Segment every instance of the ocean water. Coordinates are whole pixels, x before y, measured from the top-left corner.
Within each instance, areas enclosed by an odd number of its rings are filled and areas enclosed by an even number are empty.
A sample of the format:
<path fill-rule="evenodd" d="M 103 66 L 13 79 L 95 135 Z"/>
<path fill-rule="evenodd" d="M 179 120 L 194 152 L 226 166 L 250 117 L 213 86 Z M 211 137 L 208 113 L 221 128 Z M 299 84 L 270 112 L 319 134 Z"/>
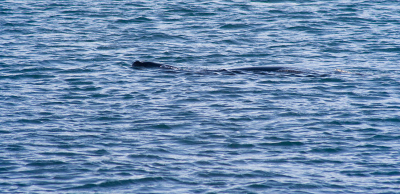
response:
<path fill-rule="evenodd" d="M 400 193 L 400 2 L 393 0 L 311 0 L 214 0 L 158 1 L 0 0 L 0 193 Z M 235 74 L 214 73 L 205 70 L 247 67 L 250 66 L 282 66 L 305 70 L 301 74 L 244 72 Z M 149 69 L 135 69 L 130 66 L 136 60 L 157 62 L 179 67 L 181 70 Z M 315 77 L 308 72 L 317 72 Z"/>

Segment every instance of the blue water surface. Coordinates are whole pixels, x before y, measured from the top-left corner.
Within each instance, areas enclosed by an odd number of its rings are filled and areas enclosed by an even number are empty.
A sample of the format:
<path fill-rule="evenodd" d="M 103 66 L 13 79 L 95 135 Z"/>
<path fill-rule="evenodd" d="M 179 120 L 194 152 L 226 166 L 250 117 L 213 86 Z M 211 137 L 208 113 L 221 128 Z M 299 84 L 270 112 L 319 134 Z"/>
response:
<path fill-rule="evenodd" d="M 342 1 L 264 0 L 156 1 L 0 0 L 0 193 L 400 193 L 400 2 L 392 0 L 368 0 Z M 304 73 L 263 72 L 219 73 L 218 69 L 237 68 L 250 66 L 283 66 L 300 70 Z M 181 69 L 135 69 L 130 66 L 136 60 L 158 62 L 178 67 Z"/>

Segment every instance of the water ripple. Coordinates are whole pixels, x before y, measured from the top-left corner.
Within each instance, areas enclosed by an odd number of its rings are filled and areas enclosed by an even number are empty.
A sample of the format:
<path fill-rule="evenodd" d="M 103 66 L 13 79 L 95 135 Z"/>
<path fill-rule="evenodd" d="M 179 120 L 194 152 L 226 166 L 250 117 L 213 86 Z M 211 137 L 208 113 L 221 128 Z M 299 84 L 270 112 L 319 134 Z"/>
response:
<path fill-rule="evenodd" d="M 106 193 L 342 193 L 399 193 L 399 126 L 400 117 L 398 53 L 400 49 L 398 2 L 387 0 L 376 2 L 362 0 L 354 2 L 294 1 L 253 0 L 244 2 L 236 1 L 149 1 L 139 2 L 61 1 L 53 2 L 28 0 L 24 1 L 3 1 L 0 6 L 0 138 L 0 192 L 5 193 L 89 192 Z M 304 70 L 304 74 L 216 72 L 211 70 L 268 65 L 284 66 Z M 130 65 L 135 60 L 154 61 L 179 67 L 179 70 L 145 69 L 131 69 Z"/>

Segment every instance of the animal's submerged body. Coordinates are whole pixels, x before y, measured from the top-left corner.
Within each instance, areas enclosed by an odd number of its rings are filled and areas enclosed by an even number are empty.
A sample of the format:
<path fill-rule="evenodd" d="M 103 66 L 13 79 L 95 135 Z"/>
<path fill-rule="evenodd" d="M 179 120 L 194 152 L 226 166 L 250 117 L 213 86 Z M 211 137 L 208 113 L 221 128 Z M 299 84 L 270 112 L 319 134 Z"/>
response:
<path fill-rule="evenodd" d="M 232 72 L 239 71 L 245 71 L 264 72 L 272 72 L 276 71 L 280 72 L 299 73 L 301 73 L 301 71 L 288 69 L 284 67 L 278 66 L 268 66 L 264 67 L 247 67 L 239 68 L 227 69 L 215 70 L 218 71 L 228 71 Z M 135 61 L 132 65 L 132 67 L 136 67 L 141 68 L 139 67 L 150 68 L 159 68 L 176 69 L 180 69 L 178 68 L 173 66 L 161 64 L 159 63 L 149 62 L 145 62 Z"/>
<path fill-rule="evenodd" d="M 277 71 L 282 70 L 285 68 L 283 67 L 275 66 L 271 66 L 269 67 L 249 67 L 239 68 L 229 69 L 231 70 L 246 71 Z"/>

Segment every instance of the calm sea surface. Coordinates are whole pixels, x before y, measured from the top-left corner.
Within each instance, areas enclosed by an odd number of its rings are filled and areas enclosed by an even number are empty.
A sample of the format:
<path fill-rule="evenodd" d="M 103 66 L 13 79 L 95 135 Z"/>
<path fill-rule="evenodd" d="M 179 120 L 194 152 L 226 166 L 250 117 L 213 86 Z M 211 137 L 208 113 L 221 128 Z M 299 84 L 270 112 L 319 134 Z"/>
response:
<path fill-rule="evenodd" d="M 400 193 L 400 2 L 396 0 L 311 0 L 278 0 L 142 1 L 117 0 L 111 1 L 51 0 L 0 0 L 0 193 L 7 193 Z M 303 69 L 303 74 L 249 72 L 237 74 L 215 73 L 205 70 L 271 65 Z M 136 60 L 157 62 L 180 67 L 180 70 L 146 69 L 132 69 L 131 64 Z M 309 72 L 316 72 L 318 76 L 310 76 Z M 347 72 L 339 73 L 335 68 Z"/>

